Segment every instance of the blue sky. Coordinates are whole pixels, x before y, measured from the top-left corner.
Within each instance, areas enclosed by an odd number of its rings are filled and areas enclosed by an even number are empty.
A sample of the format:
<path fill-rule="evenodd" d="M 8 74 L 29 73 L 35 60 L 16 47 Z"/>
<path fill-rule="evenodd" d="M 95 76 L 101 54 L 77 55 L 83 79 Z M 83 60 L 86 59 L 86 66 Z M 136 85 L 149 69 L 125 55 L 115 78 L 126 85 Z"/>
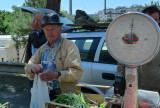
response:
<path fill-rule="evenodd" d="M 75 11 L 78 9 L 86 11 L 86 13 L 91 14 L 98 12 L 98 10 L 103 10 L 104 8 L 104 0 L 72 0 L 72 13 L 75 14 Z M 149 3 L 150 5 L 151 1 L 155 2 L 158 1 L 160 2 L 160 0 L 110 0 L 106 0 L 106 7 L 109 8 L 116 8 L 118 6 L 125 6 L 129 7 L 134 4 L 143 5 L 146 3 L 148 4 Z M 22 5 L 25 0 L 1 0 L 1 3 L 0 10 L 12 11 L 12 6 L 15 5 L 19 7 L 19 6 L 23 6 Z M 64 10 L 69 11 L 69 0 L 61 0 L 61 10 Z"/>

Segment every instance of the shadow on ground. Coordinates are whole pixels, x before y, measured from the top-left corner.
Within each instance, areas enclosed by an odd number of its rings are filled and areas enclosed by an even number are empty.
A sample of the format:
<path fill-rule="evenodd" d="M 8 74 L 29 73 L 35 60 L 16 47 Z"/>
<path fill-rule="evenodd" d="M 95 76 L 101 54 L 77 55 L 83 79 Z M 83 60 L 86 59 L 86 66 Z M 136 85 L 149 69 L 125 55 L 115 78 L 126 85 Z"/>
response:
<path fill-rule="evenodd" d="M 5 74 L 0 74 L 0 103 L 3 104 L 7 102 L 10 102 L 10 108 L 29 108 L 30 98 L 30 92 L 28 86 L 28 79 L 25 77 L 19 75 L 7 74 L 3 75 Z"/>

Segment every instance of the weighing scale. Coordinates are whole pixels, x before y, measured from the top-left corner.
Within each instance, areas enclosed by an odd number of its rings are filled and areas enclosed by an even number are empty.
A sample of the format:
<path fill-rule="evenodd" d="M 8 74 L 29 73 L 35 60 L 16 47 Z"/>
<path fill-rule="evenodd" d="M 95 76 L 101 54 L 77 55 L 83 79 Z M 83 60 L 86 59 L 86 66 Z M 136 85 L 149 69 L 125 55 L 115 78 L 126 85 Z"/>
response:
<path fill-rule="evenodd" d="M 118 61 L 120 63 L 122 63 L 126 65 L 125 72 L 125 76 L 116 76 L 115 80 L 115 84 L 114 87 L 109 90 L 108 91 L 105 96 L 105 100 L 110 103 L 119 103 L 121 104 L 121 108 L 141 108 L 143 104 L 145 107 L 142 108 L 144 108 L 157 108 L 159 103 L 159 96 L 158 92 L 149 91 L 143 90 L 138 90 L 138 87 L 137 66 L 139 66 L 147 63 L 153 59 L 159 51 L 160 47 L 160 30 L 158 24 L 149 16 L 145 14 L 136 12 L 137 13 L 127 13 L 120 16 L 113 21 L 109 26 L 106 33 L 106 43 L 108 50 L 112 57 Z M 112 108 L 111 105 L 110 108 Z"/>

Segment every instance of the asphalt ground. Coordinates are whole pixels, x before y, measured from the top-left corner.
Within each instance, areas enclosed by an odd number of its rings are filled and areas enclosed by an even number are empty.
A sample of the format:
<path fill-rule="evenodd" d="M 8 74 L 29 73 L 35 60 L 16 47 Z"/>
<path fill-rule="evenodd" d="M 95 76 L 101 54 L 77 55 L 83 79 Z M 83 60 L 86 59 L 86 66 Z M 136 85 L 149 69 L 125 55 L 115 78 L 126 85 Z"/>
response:
<path fill-rule="evenodd" d="M 3 104 L 7 102 L 11 103 L 10 104 L 10 108 L 29 108 L 30 100 L 31 97 L 30 92 L 28 85 L 28 79 L 25 75 L 19 74 L 5 74 L 0 73 L 0 103 Z"/>

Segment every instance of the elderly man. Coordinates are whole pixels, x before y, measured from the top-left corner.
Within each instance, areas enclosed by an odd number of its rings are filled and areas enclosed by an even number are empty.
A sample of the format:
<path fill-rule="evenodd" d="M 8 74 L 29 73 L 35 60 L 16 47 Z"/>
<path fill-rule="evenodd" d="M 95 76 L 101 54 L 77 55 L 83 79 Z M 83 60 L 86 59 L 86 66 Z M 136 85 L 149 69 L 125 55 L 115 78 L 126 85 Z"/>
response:
<path fill-rule="evenodd" d="M 42 26 L 42 22 L 43 14 L 41 13 L 36 13 L 33 15 L 33 19 L 30 25 L 32 30 L 32 31 L 29 35 L 27 46 L 26 54 L 27 58 L 27 62 L 26 60 L 27 63 L 31 57 L 32 57 L 39 47 L 45 43 L 47 41 L 43 30 L 42 29 L 41 24 Z"/>
<path fill-rule="evenodd" d="M 25 63 L 28 63 L 29 59 L 33 56 L 39 47 L 44 44 L 47 40 L 45 36 L 44 31 L 43 31 L 41 26 L 42 24 L 43 13 L 36 13 L 33 15 L 33 19 L 30 25 L 32 30 L 32 31 L 29 35 L 28 41 L 27 44 L 26 52 Z M 30 89 L 33 85 L 33 81 L 30 81 L 29 79 L 29 87 Z"/>
<path fill-rule="evenodd" d="M 42 26 L 46 37 L 48 41 L 38 49 L 34 56 L 30 59 L 28 63 L 25 67 L 25 71 L 27 75 L 30 80 L 33 80 L 35 74 L 39 74 L 40 77 L 42 81 L 46 81 L 48 84 L 50 91 L 50 99 L 52 100 L 56 97 L 54 96 L 60 93 L 60 92 L 64 93 L 75 92 L 76 85 L 78 81 L 81 78 L 82 74 L 81 61 L 78 48 L 76 46 L 72 41 L 65 39 L 61 37 L 62 25 L 63 25 L 59 20 L 59 15 L 57 14 L 49 14 L 51 15 L 46 15 L 43 17 L 43 21 Z"/>

